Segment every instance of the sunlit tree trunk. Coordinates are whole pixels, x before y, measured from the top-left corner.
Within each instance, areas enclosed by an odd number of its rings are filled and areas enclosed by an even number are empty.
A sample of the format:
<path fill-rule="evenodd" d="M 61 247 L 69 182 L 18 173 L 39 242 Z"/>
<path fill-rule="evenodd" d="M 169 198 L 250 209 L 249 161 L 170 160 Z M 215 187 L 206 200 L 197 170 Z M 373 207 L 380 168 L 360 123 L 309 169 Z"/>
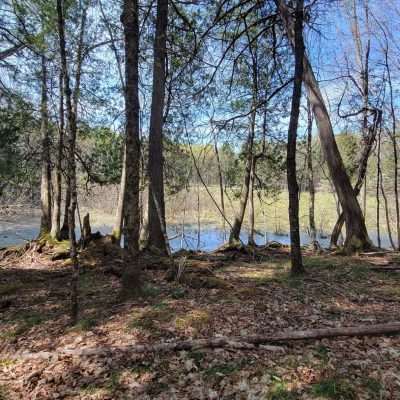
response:
<path fill-rule="evenodd" d="M 163 232 L 166 228 L 165 217 L 164 186 L 163 166 L 164 162 L 163 157 L 163 115 L 165 99 L 166 59 L 166 42 L 168 19 L 168 0 L 157 0 L 157 8 L 156 29 L 154 41 L 153 87 L 151 110 L 149 140 L 149 150 L 148 173 L 149 180 L 148 203 L 148 244 L 163 253 L 167 253 L 165 239 Z"/>
<path fill-rule="evenodd" d="M 69 191 L 71 195 L 71 199 L 68 211 L 68 219 L 70 246 L 70 256 L 72 261 L 73 273 L 71 284 L 71 318 L 73 323 L 76 323 L 78 316 L 78 290 L 79 266 L 77 256 L 77 250 L 75 234 L 75 213 L 77 205 L 76 170 L 75 155 L 76 133 L 76 117 L 72 103 L 70 83 L 66 53 L 65 32 L 64 5 L 63 0 L 57 0 L 58 27 L 59 35 L 59 41 L 62 69 L 64 85 L 64 92 L 66 103 L 68 142 L 67 171 Z"/>
<path fill-rule="evenodd" d="M 345 248 L 348 253 L 360 250 L 371 248 L 372 244 L 368 236 L 363 214 L 344 166 L 335 138 L 328 111 L 312 68 L 306 55 L 304 55 L 303 60 L 304 67 L 303 80 L 307 89 L 308 96 L 318 128 L 321 144 L 333 183 L 343 210 L 346 224 L 346 234 Z M 282 18 L 287 35 L 294 48 L 294 26 L 292 17 L 288 8 L 283 0 L 275 0 Z"/>
<path fill-rule="evenodd" d="M 125 111 L 126 119 L 125 123 L 126 139 L 126 153 L 125 157 L 126 183 L 124 206 L 125 232 L 128 253 L 135 259 L 138 255 L 139 249 L 140 216 L 139 197 L 140 171 L 140 146 L 139 123 L 139 109 L 140 109 L 138 92 L 139 86 L 139 74 L 138 70 L 139 50 L 139 35 L 138 4 L 137 0 L 124 0 L 123 5 L 123 10 L 121 18 L 124 30 L 125 52 Z M 123 282 L 124 288 L 129 290 L 136 280 L 138 267 L 137 263 L 131 263 L 125 270 Z"/>
<path fill-rule="evenodd" d="M 63 81 L 63 73 L 60 69 L 59 84 L 60 97 L 59 102 L 59 138 L 58 143 L 56 164 L 55 169 L 53 190 L 54 194 L 53 199 L 53 207 L 52 220 L 51 235 L 53 239 L 60 239 L 61 206 L 62 194 L 62 165 L 64 142 L 64 104 Z"/>
<path fill-rule="evenodd" d="M 41 211 L 40 234 L 42 236 L 50 233 L 51 227 L 51 171 L 50 148 L 49 126 L 48 121 L 48 113 L 47 72 L 46 59 L 44 55 L 41 58 L 42 71 L 41 72 L 41 130 L 42 146 L 41 150 L 42 154 L 41 164 L 42 162 L 41 171 Z"/>
<path fill-rule="evenodd" d="M 124 143 L 123 152 L 123 160 L 121 178 L 120 185 L 120 189 L 118 195 L 118 201 L 117 206 L 115 223 L 112 231 L 112 235 L 117 243 L 121 243 L 121 238 L 123 226 L 124 207 L 124 203 L 126 184 L 126 148 Z"/>
<path fill-rule="evenodd" d="M 294 28 L 294 34 L 295 38 L 294 43 L 295 67 L 293 92 L 292 97 L 290 118 L 288 131 L 287 154 L 287 180 L 289 196 L 289 212 L 290 232 L 291 254 L 291 273 L 295 276 L 304 272 L 300 244 L 299 215 L 299 188 L 296 173 L 296 156 L 297 134 L 300 106 L 302 85 L 304 48 L 303 37 L 303 0 L 297 0 L 296 7 L 296 14 Z"/>

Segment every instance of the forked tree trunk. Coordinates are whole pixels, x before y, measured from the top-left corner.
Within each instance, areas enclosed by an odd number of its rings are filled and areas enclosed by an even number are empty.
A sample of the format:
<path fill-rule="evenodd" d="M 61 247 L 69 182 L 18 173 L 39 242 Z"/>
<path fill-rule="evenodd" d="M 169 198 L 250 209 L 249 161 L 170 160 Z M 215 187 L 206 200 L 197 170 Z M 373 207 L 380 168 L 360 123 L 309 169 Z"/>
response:
<path fill-rule="evenodd" d="M 125 123 L 126 147 L 125 165 L 126 173 L 126 187 L 124 205 L 125 232 L 128 253 L 134 258 L 138 256 L 139 248 L 140 216 L 139 197 L 140 169 L 140 146 L 139 123 L 139 109 L 140 109 L 138 92 L 139 86 L 139 74 L 138 70 L 139 50 L 139 25 L 138 14 L 139 12 L 137 0 L 124 0 L 121 18 L 124 30 L 125 52 L 125 111 L 126 119 Z M 125 269 L 125 273 L 123 279 L 124 290 L 132 290 L 138 276 L 138 263 L 132 263 Z"/>
<path fill-rule="evenodd" d="M 53 239 L 60 240 L 61 205 L 62 193 L 62 161 L 63 157 L 64 137 L 64 107 L 63 84 L 63 73 L 60 69 L 59 84 L 60 97 L 59 104 L 59 136 L 57 152 L 56 167 L 54 177 L 54 187 L 52 222 L 51 232 L 51 236 Z"/>
<path fill-rule="evenodd" d="M 287 154 L 287 178 L 289 197 L 289 210 L 291 257 L 291 274 L 298 275 L 304 273 L 300 244 L 299 215 L 299 188 L 296 173 L 296 152 L 298 123 L 300 110 L 301 92 L 302 87 L 303 65 L 304 46 L 303 39 L 303 9 L 304 5 L 303 0 L 297 0 L 296 7 L 296 12 L 294 28 L 295 41 L 294 44 L 295 66 L 293 91 L 291 105 L 291 111 L 288 131 Z"/>
<path fill-rule="evenodd" d="M 367 133 L 364 134 L 362 149 L 359 159 L 359 165 L 357 181 L 354 187 L 354 192 L 355 196 L 358 196 L 360 192 L 366 177 L 369 157 L 372 151 L 374 143 L 376 138 L 377 132 L 380 128 L 382 113 L 380 110 L 376 110 L 373 124 L 367 128 Z M 345 217 L 344 212 L 341 212 L 332 232 L 331 236 L 330 247 L 336 247 L 338 242 L 339 237 L 343 227 L 345 221 Z"/>
<path fill-rule="evenodd" d="M 148 234 L 149 232 L 148 244 L 163 253 L 167 253 L 165 238 L 163 233 L 166 229 L 165 216 L 163 160 L 163 115 L 165 99 L 165 91 L 166 69 L 165 63 L 166 57 L 166 42 L 168 18 L 168 0 L 157 0 L 157 10 L 156 29 L 154 41 L 153 87 L 151 110 L 149 140 L 149 150 L 148 173 L 149 180 L 148 201 Z M 158 207 L 160 212 L 156 212 Z"/>
<path fill-rule="evenodd" d="M 41 179 L 41 211 L 40 234 L 42 236 L 50 233 L 51 227 L 51 171 L 50 148 L 50 144 L 48 120 L 48 104 L 47 81 L 47 68 L 44 54 L 41 58 L 42 69 L 41 78 L 41 130 L 42 146 L 41 150 L 42 154 Z"/>
<path fill-rule="evenodd" d="M 71 195 L 71 199 L 68 211 L 68 221 L 70 245 L 70 255 L 72 262 L 73 270 L 73 274 L 71 282 L 71 318 L 73 323 L 76 323 L 78 316 L 78 290 L 79 266 L 77 256 L 77 250 L 75 234 L 75 213 L 77 205 L 76 172 L 75 154 L 76 134 L 76 116 L 72 104 L 70 82 L 66 53 L 65 32 L 64 5 L 63 0 L 57 0 L 58 29 L 59 33 L 59 41 L 62 69 L 64 85 L 64 93 L 66 102 L 68 142 L 67 170 L 69 189 Z"/>
<path fill-rule="evenodd" d="M 325 105 L 323 97 L 313 71 L 306 54 L 303 58 L 304 69 L 303 80 L 306 86 L 310 103 L 317 123 L 321 144 L 338 197 L 344 213 L 347 234 L 345 244 L 345 250 L 349 253 L 361 250 L 370 249 L 372 245 L 368 235 L 363 214 L 344 166 L 335 138 L 328 111 Z M 294 25 L 292 17 L 288 8 L 284 0 L 275 0 L 278 7 L 287 35 L 294 48 Z"/>

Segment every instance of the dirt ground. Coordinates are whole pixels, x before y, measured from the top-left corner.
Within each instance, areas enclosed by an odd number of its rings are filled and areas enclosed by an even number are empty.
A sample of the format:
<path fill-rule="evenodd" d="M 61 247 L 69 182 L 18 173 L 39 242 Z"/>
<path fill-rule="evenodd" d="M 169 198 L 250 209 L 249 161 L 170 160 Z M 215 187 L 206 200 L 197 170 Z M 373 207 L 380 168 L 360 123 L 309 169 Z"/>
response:
<path fill-rule="evenodd" d="M 156 260 L 146 264 L 144 289 L 141 297 L 123 303 L 120 299 L 120 278 L 111 270 L 120 268 L 122 263 L 118 255 L 104 252 L 82 254 L 80 282 L 80 320 L 72 327 L 69 320 L 69 283 L 72 270 L 67 260 L 52 261 L 48 254 L 30 250 L 21 256 L 0 256 L 0 399 L 264 399 L 268 400 L 317 399 L 400 399 L 400 336 L 352 337 L 278 343 L 244 349 L 198 349 L 190 351 L 134 354 L 124 345 L 166 343 L 182 339 L 194 339 L 225 336 L 244 336 L 315 328 L 357 326 L 398 321 L 400 308 L 400 277 L 398 259 L 395 254 L 349 257 L 328 254 L 304 256 L 307 273 L 304 278 L 290 278 L 287 248 L 243 254 L 181 255 L 174 260 L 181 268 L 181 283 L 166 280 L 166 270 Z M 86 356 L 60 353 L 56 351 L 66 349 L 103 348 L 104 352 Z M 52 352 L 54 357 L 37 359 L 22 353 Z"/>

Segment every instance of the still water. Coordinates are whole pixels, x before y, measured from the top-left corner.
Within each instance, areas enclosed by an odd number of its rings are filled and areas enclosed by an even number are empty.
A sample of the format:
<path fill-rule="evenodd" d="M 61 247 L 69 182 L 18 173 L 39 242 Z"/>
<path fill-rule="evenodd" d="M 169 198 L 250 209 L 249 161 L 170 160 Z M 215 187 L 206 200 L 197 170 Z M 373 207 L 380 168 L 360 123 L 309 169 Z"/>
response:
<path fill-rule="evenodd" d="M 229 232 L 224 232 L 218 227 L 209 225 L 201 227 L 200 234 L 196 226 L 190 225 L 185 225 L 182 233 L 182 225 L 173 226 L 168 226 L 168 236 L 170 239 L 170 244 L 173 252 L 182 248 L 196 250 L 213 251 L 228 240 Z M 40 217 L 37 211 L 32 211 L 23 215 L 5 216 L 0 218 L 0 248 L 12 245 L 21 244 L 38 236 L 39 230 Z M 275 241 L 285 244 L 289 244 L 289 234 L 278 234 L 270 232 L 259 232 L 255 237 L 256 243 L 261 245 L 271 241 Z M 113 226 L 104 224 L 92 224 L 92 232 L 100 231 L 103 234 L 110 234 Z M 304 246 L 309 243 L 310 239 L 306 232 L 301 232 L 301 242 Z M 329 237 L 317 237 L 322 247 L 328 247 L 329 243 Z M 387 235 L 382 235 L 382 246 L 389 248 L 390 244 Z M 247 243 L 248 235 L 247 231 L 243 230 L 241 237 L 244 243 Z M 370 230 L 370 237 L 376 244 L 376 232 Z M 77 238 L 81 233 L 77 230 Z"/>

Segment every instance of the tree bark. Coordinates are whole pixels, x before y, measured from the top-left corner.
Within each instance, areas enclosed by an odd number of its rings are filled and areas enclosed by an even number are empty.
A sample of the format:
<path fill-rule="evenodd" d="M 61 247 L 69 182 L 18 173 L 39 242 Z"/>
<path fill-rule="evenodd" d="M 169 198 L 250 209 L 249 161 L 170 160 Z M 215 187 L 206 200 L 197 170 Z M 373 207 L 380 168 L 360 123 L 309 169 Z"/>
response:
<path fill-rule="evenodd" d="M 153 85 L 149 137 L 149 150 L 148 173 L 149 180 L 148 201 L 148 244 L 163 253 L 167 253 L 165 239 L 163 233 L 166 229 L 165 216 L 163 160 L 163 115 L 165 99 L 166 61 L 166 43 L 168 19 L 168 0 L 157 0 L 157 8 L 156 29 L 154 41 Z M 157 210 L 157 204 L 160 211 L 160 216 Z"/>
<path fill-rule="evenodd" d="M 296 13 L 294 29 L 295 40 L 294 49 L 295 63 L 294 82 L 291 106 L 291 111 L 288 131 L 287 154 L 287 180 L 289 196 L 289 212 L 290 232 L 291 254 L 291 275 L 298 275 L 304 273 L 300 244 L 299 215 L 299 188 L 296 173 L 296 156 L 297 134 L 300 106 L 302 86 L 304 45 L 303 40 L 303 12 L 304 4 L 303 0 L 297 0 L 296 5 Z"/>
<path fill-rule="evenodd" d="M 344 166 L 335 138 L 328 111 L 325 104 L 323 97 L 313 71 L 306 54 L 303 58 L 304 69 L 303 80 L 306 87 L 308 96 L 318 128 L 321 144 L 338 197 L 344 213 L 347 233 L 345 243 L 345 249 L 347 253 L 351 253 L 362 250 L 370 249 L 372 245 L 368 235 L 363 214 Z M 288 38 L 294 48 L 294 27 L 293 20 L 287 6 L 283 0 L 275 0 L 278 7 Z"/>
<path fill-rule="evenodd" d="M 126 147 L 125 165 L 126 175 L 126 185 L 124 205 L 125 230 L 128 253 L 134 258 L 138 255 L 139 249 L 140 216 L 139 201 L 140 163 L 139 109 L 140 110 L 138 90 L 139 88 L 139 74 L 138 70 L 139 50 L 139 25 L 138 4 L 137 0 L 124 0 L 121 18 L 124 30 L 125 50 L 125 111 L 126 119 L 125 123 Z M 123 282 L 125 288 L 129 289 L 130 284 L 134 282 L 129 279 L 136 274 L 136 263 L 126 268 L 125 278 Z"/>
<path fill-rule="evenodd" d="M 309 221 L 310 237 L 312 242 L 315 243 L 317 239 L 316 231 L 315 216 L 315 194 L 314 175 L 313 168 L 312 145 L 312 128 L 313 122 L 312 113 L 309 101 L 307 101 L 307 117 L 308 115 L 307 124 L 307 159 L 308 181 L 308 187 L 310 200 L 309 203 Z"/>
<path fill-rule="evenodd" d="M 75 154 L 76 134 L 77 129 L 76 122 L 76 116 L 74 108 L 72 105 L 70 82 L 66 52 L 65 33 L 64 4 L 64 0 L 57 0 L 58 29 L 59 33 L 59 41 L 62 69 L 64 85 L 64 92 L 66 103 L 68 142 L 67 170 L 69 190 L 71 195 L 71 199 L 68 211 L 68 221 L 70 245 L 70 255 L 72 262 L 73 270 L 73 274 L 71 282 L 71 317 L 72 323 L 76 323 L 78 316 L 78 290 L 79 266 L 77 256 L 77 250 L 75 232 L 75 213 L 77 205 L 76 170 Z M 84 16 L 81 29 L 83 30 L 84 26 Z"/>
<path fill-rule="evenodd" d="M 250 191 L 251 177 L 254 160 L 254 142 L 256 122 L 256 118 L 258 99 L 258 80 L 257 45 L 257 40 L 253 43 L 249 35 L 249 31 L 245 20 L 246 31 L 249 51 L 252 61 L 251 68 L 252 66 L 252 77 L 253 81 L 252 90 L 252 100 L 251 107 L 252 111 L 250 115 L 250 123 L 246 149 L 247 153 L 244 180 L 240 201 L 239 211 L 236 215 L 230 232 L 229 243 L 233 245 L 240 241 L 240 234 L 245 214 Z"/>
<path fill-rule="evenodd" d="M 256 157 L 254 156 L 253 155 L 251 172 L 250 179 L 249 204 L 249 232 L 248 243 L 251 247 L 256 245 L 255 238 L 255 216 L 254 195 L 255 175 L 256 161 Z"/>
<path fill-rule="evenodd" d="M 61 205 L 62 193 L 62 162 L 63 158 L 64 138 L 64 108 L 63 77 L 63 73 L 60 69 L 59 84 L 59 92 L 60 97 L 59 104 L 59 136 L 57 152 L 56 168 L 54 176 L 54 186 L 53 193 L 54 191 L 52 220 L 51 235 L 52 239 L 60 240 Z"/>
<path fill-rule="evenodd" d="M 120 190 L 118 196 L 118 201 L 117 206 L 115 223 L 112 231 L 112 235 L 116 242 L 120 244 L 123 226 L 124 214 L 124 201 L 126 189 L 126 146 L 124 142 L 123 151 L 123 158 L 122 171 L 120 185 Z"/>
<path fill-rule="evenodd" d="M 51 229 L 51 171 L 50 148 L 50 143 L 48 117 L 48 104 L 47 81 L 47 72 L 46 59 L 44 55 L 42 55 L 41 60 L 42 71 L 41 76 L 41 117 L 42 157 L 41 164 L 42 162 L 41 171 L 41 213 L 40 232 L 40 236 L 46 235 L 50 233 Z"/>

